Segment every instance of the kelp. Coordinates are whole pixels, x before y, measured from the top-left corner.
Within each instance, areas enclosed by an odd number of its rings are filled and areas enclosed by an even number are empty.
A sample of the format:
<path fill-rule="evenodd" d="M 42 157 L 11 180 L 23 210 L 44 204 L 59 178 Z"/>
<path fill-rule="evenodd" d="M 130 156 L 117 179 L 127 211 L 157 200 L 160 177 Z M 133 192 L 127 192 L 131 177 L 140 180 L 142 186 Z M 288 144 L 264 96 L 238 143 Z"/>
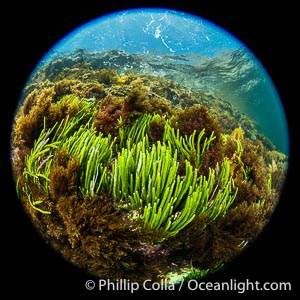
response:
<path fill-rule="evenodd" d="M 121 76 L 114 70 L 91 70 L 87 73 L 74 69 L 61 69 L 67 76 L 53 75 L 52 81 L 41 82 L 40 87 L 31 83 L 30 88 L 36 87 L 27 96 L 16 117 L 12 138 L 13 165 L 18 194 L 39 231 L 68 260 L 93 274 L 111 279 L 130 278 L 137 280 L 165 278 L 200 278 L 218 269 L 249 245 L 263 228 L 276 204 L 284 176 L 286 158 L 268 150 L 262 142 L 248 139 L 247 129 L 236 126 L 232 129 L 222 127 L 207 106 L 200 105 L 208 99 L 194 99 L 196 95 L 169 81 L 145 75 L 128 74 Z M 189 104 L 179 105 L 183 99 L 188 99 Z M 65 65 L 61 60 L 59 66 Z"/>

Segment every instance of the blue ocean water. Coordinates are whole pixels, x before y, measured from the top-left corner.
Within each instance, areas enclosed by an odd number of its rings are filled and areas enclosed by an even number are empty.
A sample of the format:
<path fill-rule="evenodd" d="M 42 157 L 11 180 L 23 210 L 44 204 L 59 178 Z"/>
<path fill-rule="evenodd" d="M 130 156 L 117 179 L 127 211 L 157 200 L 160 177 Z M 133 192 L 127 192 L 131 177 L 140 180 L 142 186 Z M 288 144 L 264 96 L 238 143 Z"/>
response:
<path fill-rule="evenodd" d="M 161 64 L 168 63 L 167 57 L 173 57 L 172 63 L 185 64 L 191 66 L 193 71 L 182 79 L 182 75 L 180 82 L 191 88 L 198 88 L 230 102 L 242 112 L 248 114 L 254 121 L 260 132 L 269 138 L 278 149 L 287 154 L 289 153 L 289 141 L 287 123 L 281 100 L 273 83 L 265 69 L 244 44 L 229 33 L 218 26 L 202 18 L 184 12 L 162 9 L 133 9 L 103 16 L 81 26 L 63 38 L 45 55 L 42 62 L 48 61 L 58 54 L 67 55 L 79 48 L 89 52 L 98 52 L 110 50 L 121 50 L 129 54 L 149 55 L 161 60 Z"/>

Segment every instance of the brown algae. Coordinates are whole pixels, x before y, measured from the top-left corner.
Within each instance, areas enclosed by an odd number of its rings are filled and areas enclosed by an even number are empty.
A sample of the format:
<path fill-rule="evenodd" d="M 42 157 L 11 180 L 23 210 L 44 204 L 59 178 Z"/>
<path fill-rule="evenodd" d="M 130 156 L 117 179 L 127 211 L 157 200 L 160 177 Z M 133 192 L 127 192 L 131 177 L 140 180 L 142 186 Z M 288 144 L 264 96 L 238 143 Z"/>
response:
<path fill-rule="evenodd" d="M 112 69 L 95 69 L 87 62 L 76 62 L 66 67 L 67 60 L 59 59 L 42 67 L 24 88 L 24 100 L 16 115 L 12 136 L 12 162 L 17 191 L 24 207 L 41 235 L 70 262 L 96 276 L 114 280 L 126 278 L 142 282 L 146 279 L 175 281 L 179 278 L 200 278 L 219 269 L 253 242 L 268 221 L 279 199 L 287 168 L 287 156 L 275 150 L 270 141 L 257 132 L 248 117 L 237 114 L 233 106 L 225 101 L 188 90 L 172 81 L 149 75 L 121 74 Z"/>

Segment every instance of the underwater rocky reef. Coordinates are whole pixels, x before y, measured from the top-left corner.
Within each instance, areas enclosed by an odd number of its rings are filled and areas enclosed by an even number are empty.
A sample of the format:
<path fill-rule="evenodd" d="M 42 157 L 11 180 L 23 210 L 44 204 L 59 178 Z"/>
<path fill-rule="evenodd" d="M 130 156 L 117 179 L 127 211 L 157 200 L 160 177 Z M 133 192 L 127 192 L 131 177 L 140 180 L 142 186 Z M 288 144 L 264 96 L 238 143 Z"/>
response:
<path fill-rule="evenodd" d="M 175 282 L 181 278 L 201 278 L 221 268 L 252 243 L 268 221 L 278 201 L 286 175 L 288 156 L 276 150 L 271 141 L 258 132 L 250 118 L 240 112 L 230 103 L 198 90 L 192 90 L 174 80 L 144 72 L 137 72 L 143 62 L 140 57 L 127 55 L 119 51 L 109 51 L 89 54 L 79 50 L 67 57 L 58 57 L 42 65 L 33 75 L 23 91 L 23 100 L 16 115 L 12 136 L 12 162 L 17 192 L 26 210 L 38 231 L 58 252 L 75 265 L 98 277 L 113 279 L 126 278 L 141 282 L 147 279 Z M 129 66 L 126 72 L 121 72 L 125 65 Z"/>

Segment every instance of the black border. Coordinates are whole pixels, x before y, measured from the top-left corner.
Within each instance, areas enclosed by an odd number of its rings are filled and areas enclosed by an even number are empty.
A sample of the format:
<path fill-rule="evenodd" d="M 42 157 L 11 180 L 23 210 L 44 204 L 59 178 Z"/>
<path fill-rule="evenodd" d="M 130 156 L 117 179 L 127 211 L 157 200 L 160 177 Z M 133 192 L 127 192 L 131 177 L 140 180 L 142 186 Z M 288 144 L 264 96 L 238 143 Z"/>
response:
<path fill-rule="evenodd" d="M 281 97 L 287 116 L 291 142 L 290 165 L 288 176 L 281 200 L 273 215 L 271 220 L 252 246 L 223 270 L 207 279 L 213 281 L 226 281 L 230 279 L 243 280 L 247 278 L 254 281 L 287 281 L 292 282 L 293 291 L 282 293 L 285 298 L 294 295 L 297 289 L 297 283 L 294 270 L 297 270 L 296 242 L 297 238 L 296 208 L 298 199 L 295 182 L 299 175 L 296 168 L 300 166 L 297 156 L 299 150 L 296 137 L 300 137 L 297 125 L 296 106 L 296 88 L 293 69 L 297 58 L 294 32 L 296 24 L 294 16 L 297 8 L 288 1 L 263 6 L 262 1 L 192 1 L 186 0 L 179 3 L 172 1 L 92 1 L 86 0 L 79 3 L 72 1 L 28 2 L 21 4 L 8 3 L 2 13 L 8 17 L 2 25 L 3 31 L 2 60 L 4 66 L 2 70 L 4 77 L 2 107 L 0 112 L 5 144 L 0 145 L 4 152 L 4 172 L 2 178 L 2 224 L 3 278 L 1 292 L 12 296 L 20 293 L 24 296 L 29 296 L 34 299 L 39 297 L 65 295 L 78 298 L 112 296 L 125 293 L 113 292 L 87 291 L 84 286 L 85 281 L 91 277 L 68 263 L 46 244 L 34 229 L 28 217 L 17 199 L 12 178 L 9 157 L 9 143 L 12 120 L 21 91 L 28 77 L 44 54 L 66 34 L 84 23 L 102 15 L 124 9 L 140 7 L 162 7 L 181 10 L 203 17 L 227 30 L 239 39 L 253 52 L 269 73 Z M 224 292 L 217 293 L 184 291 L 180 293 L 168 292 L 146 292 L 151 296 L 162 294 L 169 297 L 186 294 L 194 297 L 235 295 L 239 296 L 256 295 L 256 293 L 237 294 Z M 266 296 L 268 293 L 257 293 L 258 296 Z M 271 291 L 271 297 L 280 293 Z M 131 296 L 140 296 L 140 291 Z"/>

